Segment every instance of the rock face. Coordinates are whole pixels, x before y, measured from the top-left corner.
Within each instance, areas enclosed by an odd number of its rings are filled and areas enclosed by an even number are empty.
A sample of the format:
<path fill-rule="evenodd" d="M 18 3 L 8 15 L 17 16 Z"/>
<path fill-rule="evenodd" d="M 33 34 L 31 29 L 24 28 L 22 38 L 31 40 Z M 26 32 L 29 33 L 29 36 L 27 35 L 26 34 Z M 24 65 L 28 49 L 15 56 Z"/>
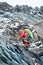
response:
<path fill-rule="evenodd" d="M 40 22 L 36 24 L 35 24 L 34 28 L 36 29 L 37 33 L 37 35 L 43 39 L 43 21 Z"/>
<path fill-rule="evenodd" d="M 5 3 L 0 2 L 0 65 L 43 65 L 43 46 L 41 42 L 37 40 L 37 42 L 34 42 L 33 40 L 32 44 L 31 42 L 28 48 L 25 48 L 25 47 L 21 45 L 22 46 L 17 45 L 19 46 L 13 44 L 17 44 L 21 43 L 19 44 L 23 43 L 21 39 L 21 41 L 17 39 L 15 35 L 17 35 L 15 33 L 19 32 L 19 29 L 22 29 L 29 28 L 29 25 L 32 32 L 33 29 L 36 29 L 37 33 L 41 38 L 43 34 L 43 29 L 42 31 L 43 27 L 43 23 L 42 25 L 43 21 L 41 24 L 41 22 L 36 24 L 37 25 L 30 25 L 31 22 L 31 24 L 40 20 L 43 20 L 43 15 L 42 15 L 37 12 L 39 10 L 33 10 L 30 6 L 30 8 L 27 6 L 20 6 L 22 8 L 19 8 L 19 6 L 15 6 L 17 7 L 15 8 L 14 6 L 14 9 L 12 9 L 12 6 L 11 6 L 4 2 Z M 29 13 L 27 14 L 28 11 L 26 10 L 29 10 Z M 16 11 L 15 13 L 15 9 L 16 9 Z M 13 10 L 13 12 L 11 11 Z M 24 13 L 25 11 L 25 15 Z M 40 29 L 40 33 L 39 31 Z"/>

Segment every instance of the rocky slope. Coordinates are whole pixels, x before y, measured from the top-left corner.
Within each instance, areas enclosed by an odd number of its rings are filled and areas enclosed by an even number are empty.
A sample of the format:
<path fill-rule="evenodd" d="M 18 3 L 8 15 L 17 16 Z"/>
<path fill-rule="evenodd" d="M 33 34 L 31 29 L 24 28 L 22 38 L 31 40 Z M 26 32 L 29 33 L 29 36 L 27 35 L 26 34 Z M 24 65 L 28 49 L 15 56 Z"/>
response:
<path fill-rule="evenodd" d="M 43 42 L 41 38 L 43 37 L 42 34 L 43 36 L 43 23 L 42 25 L 43 21 L 42 22 L 41 24 L 41 20 L 43 20 L 43 15 L 39 13 L 39 8 L 38 11 L 30 7 L 30 10 L 28 6 L 20 6 L 20 8 L 16 8 L 19 6 L 13 7 L 4 2 L 3 4 L 1 1 L 0 6 L 0 65 L 43 65 Z M 24 29 L 25 28 L 32 28 L 32 30 L 35 29 L 36 31 L 34 34 L 39 36 L 40 38 L 40 40 L 39 40 L 37 36 L 35 38 L 35 42 L 34 40 L 31 44 L 30 42 L 30 46 L 27 48 L 23 47 L 22 45 L 20 46 L 15 45 L 15 44 L 22 43 L 22 41 L 18 41 L 18 40 L 15 35 L 16 32 L 20 30 L 18 29 Z M 40 23 L 36 23 L 39 21 L 40 21 Z M 38 43 L 38 41 L 40 41 L 42 42 Z M 15 31 L 15 27 L 17 27 L 16 29 Z M 27 11 L 28 8 L 29 11 Z M 20 9 L 21 7 L 21 11 Z"/>

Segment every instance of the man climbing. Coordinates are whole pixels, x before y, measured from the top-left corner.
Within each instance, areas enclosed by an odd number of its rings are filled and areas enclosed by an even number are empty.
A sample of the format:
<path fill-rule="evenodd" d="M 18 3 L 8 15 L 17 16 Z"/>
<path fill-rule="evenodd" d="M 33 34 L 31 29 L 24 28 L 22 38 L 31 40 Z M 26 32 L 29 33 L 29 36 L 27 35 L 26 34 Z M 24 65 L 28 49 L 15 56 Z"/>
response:
<path fill-rule="evenodd" d="M 28 29 L 24 29 L 26 30 L 20 30 L 21 33 L 18 37 L 18 38 L 23 40 L 24 47 L 27 47 L 29 44 L 31 39 L 32 40 L 33 39 L 33 35 L 31 31 Z"/>

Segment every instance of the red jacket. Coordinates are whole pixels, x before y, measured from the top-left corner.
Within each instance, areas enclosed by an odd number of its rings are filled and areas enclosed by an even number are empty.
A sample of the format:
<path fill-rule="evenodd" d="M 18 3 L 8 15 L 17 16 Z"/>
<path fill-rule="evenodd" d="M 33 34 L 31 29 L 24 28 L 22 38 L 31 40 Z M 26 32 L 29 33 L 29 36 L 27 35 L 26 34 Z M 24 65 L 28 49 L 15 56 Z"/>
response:
<path fill-rule="evenodd" d="M 29 36 L 28 35 L 27 31 L 26 33 L 25 30 L 21 30 L 21 35 L 18 36 L 18 38 L 21 38 Z"/>

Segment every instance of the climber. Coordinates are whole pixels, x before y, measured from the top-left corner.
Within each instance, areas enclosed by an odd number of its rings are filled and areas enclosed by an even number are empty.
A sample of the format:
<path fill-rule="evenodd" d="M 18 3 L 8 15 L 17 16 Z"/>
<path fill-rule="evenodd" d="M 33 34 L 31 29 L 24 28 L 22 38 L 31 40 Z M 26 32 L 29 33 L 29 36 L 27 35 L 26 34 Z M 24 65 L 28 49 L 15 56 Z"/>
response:
<path fill-rule="evenodd" d="M 28 29 L 24 29 L 26 30 L 20 30 L 21 34 L 17 37 L 20 39 L 23 39 L 23 43 L 25 47 L 29 45 L 30 41 L 33 37 L 32 32 Z"/>

